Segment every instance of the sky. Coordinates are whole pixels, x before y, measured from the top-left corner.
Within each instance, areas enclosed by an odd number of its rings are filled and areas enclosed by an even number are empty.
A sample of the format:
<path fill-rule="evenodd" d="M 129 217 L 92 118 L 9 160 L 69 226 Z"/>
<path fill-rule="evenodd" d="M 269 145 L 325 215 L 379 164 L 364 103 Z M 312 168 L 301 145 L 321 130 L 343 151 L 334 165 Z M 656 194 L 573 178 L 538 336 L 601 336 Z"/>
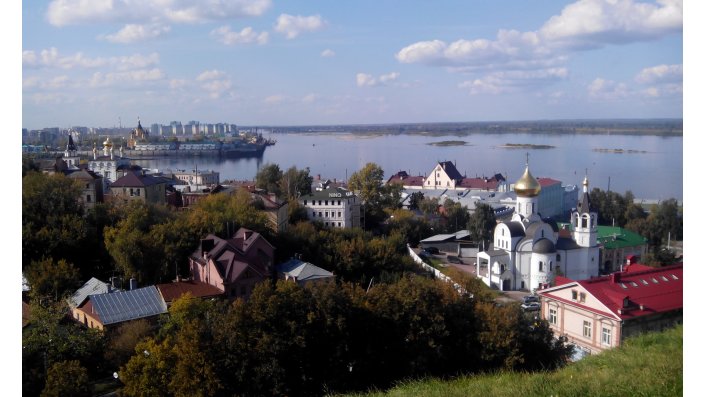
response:
<path fill-rule="evenodd" d="M 592 0 L 566 1 L 405 1 L 148 0 L 35 0 L 22 2 L 22 127 L 29 128 L 84 126 L 133 126 L 139 117 L 144 125 L 174 121 L 226 122 L 241 125 L 302 125 L 600 118 L 683 118 L 683 1 Z"/>

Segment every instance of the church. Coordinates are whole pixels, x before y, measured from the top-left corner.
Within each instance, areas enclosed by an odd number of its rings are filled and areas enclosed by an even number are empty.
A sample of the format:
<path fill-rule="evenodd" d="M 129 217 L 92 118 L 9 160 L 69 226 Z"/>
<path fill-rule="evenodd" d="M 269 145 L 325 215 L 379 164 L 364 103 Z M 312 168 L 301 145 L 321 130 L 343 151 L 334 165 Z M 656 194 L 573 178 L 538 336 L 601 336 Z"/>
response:
<path fill-rule="evenodd" d="M 538 198 L 542 185 L 532 176 L 527 160 L 526 169 L 514 186 L 517 198 L 511 221 L 500 222 L 495 226 L 492 245 L 488 249 L 477 254 L 477 275 L 490 287 L 505 291 L 510 290 L 525 290 L 534 291 L 552 285 L 555 276 L 559 275 L 575 280 L 582 280 L 599 275 L 599 247 L 597 243 L 597 214 L 590 206 L 587 175 L 583 182 L 583 191 L 576 207 L 571 212 L 572 233 L 567 226 L 559 229 L 556 222 L 549 218 L 542 218 L 538 210 Z"/>

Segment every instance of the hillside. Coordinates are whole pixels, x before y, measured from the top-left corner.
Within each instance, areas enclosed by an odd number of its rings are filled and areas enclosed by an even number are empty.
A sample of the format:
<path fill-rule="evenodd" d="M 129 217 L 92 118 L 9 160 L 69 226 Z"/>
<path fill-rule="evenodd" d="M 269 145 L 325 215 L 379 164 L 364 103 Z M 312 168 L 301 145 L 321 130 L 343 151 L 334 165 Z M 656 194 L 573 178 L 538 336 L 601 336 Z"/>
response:
<path fill-rule="evenodd" d="M 486 397 L 519 395 L 524 396 L 649 396 L 683 396 L 683 332 L 682 325 L 661 333 L 652 333 L 629 340 L 623 347 L 606 352 L 602 354 L 588 357 L 553 373 L 537 373 L 533 374 L 504 372 L 490 375 L 466 377 L 445 381 L 435 379 L 409 382 L 400 385 L 384 393 L 354 394 L 348 396 L 390 396 L 394 397 L 415 396 L 453 396 L 464 397 L 477 396 Z"/>

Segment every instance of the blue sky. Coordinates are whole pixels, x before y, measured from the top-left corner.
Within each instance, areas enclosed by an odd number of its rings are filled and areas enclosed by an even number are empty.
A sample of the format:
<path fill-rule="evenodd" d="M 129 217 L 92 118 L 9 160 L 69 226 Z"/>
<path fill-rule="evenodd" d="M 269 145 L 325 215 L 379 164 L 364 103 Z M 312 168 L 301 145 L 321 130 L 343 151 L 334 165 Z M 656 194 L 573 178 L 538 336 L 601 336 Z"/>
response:
<path fill-rule="evenodd" d="M 178 121 L 230 122 L 242 125 L 281 125 L 555 119 L 683 117 L 683 1 L 591 0 L 571 1 L 412 1 L 140 0 L 55 0 L 22 2 L 22 126 L 26 128 L 88 126 L 134 125 L 138 117 L 146 124 Z"/>

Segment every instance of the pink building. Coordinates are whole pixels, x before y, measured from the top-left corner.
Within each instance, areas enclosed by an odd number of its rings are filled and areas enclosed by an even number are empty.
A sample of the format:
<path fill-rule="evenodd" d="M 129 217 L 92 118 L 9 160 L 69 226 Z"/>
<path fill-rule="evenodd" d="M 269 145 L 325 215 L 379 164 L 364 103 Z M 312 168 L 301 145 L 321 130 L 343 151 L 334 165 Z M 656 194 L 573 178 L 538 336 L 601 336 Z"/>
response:
<path fill-rule="evenodd" d="M 273 270 L 272 266 L 275 248 L 265 239 L 260 234 L 248 229 L 240 228 L 232 239 L 223 239 L 211 234 L 201 240 L 199 248 L 189 257 L 190 269 L 192 280 L 212 285 L 222 292 L 227 297 L 249 297 L 256 283 L 273 278 Z"/>
<path fill-rule="evenodd" d="M 626 337 L 649 331 L 659 331 L 678 323 L 682 323 L 683 313 L 683 271 L 682 264 L 653 268 L 638 264 L 627 265 L 624 271 L 605 276 L 578 281 L 556 276 L 555 286 L 538 292 L 541 298 L 541 317 L 548 321 L 555 334 L 567 336 L 570 343 L 587 354 L 598 353 L 606 349 L 619 346 Z"/>

